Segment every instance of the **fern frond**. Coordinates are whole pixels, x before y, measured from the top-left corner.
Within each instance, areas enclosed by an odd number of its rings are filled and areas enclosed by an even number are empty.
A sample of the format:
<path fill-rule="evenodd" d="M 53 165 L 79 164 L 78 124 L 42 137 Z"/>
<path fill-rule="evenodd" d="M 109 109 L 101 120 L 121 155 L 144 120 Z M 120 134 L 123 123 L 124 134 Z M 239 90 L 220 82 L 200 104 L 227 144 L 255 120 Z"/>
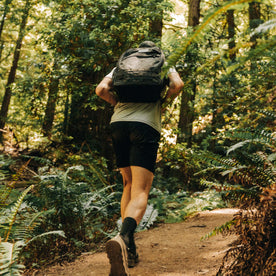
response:
<path fill-rule="evenodd" d="M 275 36 L 271 38 L 273 39 L 267 40 L 263 41 L 265 42 L 260 42 L 255 49 L 249 51 L 247 55 L 242 57 L 238 59 L 236 63 L 233 64 L 227 68 L 227 73 L 229 74 L 236 70 L 243 65 L 249 60 L 254 60 L 256 56 L 257 57 L 260 58 L 258 57 L 265 56 L 263 55 L 267 52 L 265 51 L 271 49 L 273 50 L 275 48 L 276 44 L 276 36 Z"/>
<path fill-rule="evenodd" d="M 188 47 L 194 42 L 195 42 L 200 38 L 203 31 L 205 29 L 208 27 L 214 18 L 223 13 L 229 9 L 233 9 L 236 5 L 236 8 L 241 7 L 243 7 L 243 4 L 249 3 L 255 1 L 253 0 L 235 0 L 229 2 L 218 8 L 210 12 L 210 14 L 206 16 L 204 21 L 197 27 L 195 31 L 190 34 L 184 41 L 181 46 L 177 48 L 173 54 L 168 58 L 166 67 L 164 67 L 163 76 L 165 76 L 167 72 L 170 67 L 174 66 L 181 56 L 186 52 Z M 258 2 L 260 1 L 256 1 L 254 2 Z"/>
<path fill-rule="evenodd" d="M 158 210 L 154 208 L 155 207 L 151 204 L 148 204 L 144 216 L 141 221 L 137 228 L 137 231 L 141 231 L 145 229 L 147 229 L 157 220 L 158 214 Z"/>
<path fill-rule="evenodd" d="M 200 239 L 203 240 L 208 239 L 218 234 L 224 233 L 230 230 L 233 225 L 235 225 L 235 219 L 233 219 L 229 221 L 218 227 L 216 227 L 209 233 Z"/>
<path fill-rule="evenodd" d="M 243 144 L 241 145 L 243 145 L 249 142 L 256 142 L 261 143 L 265 145 L 271 146 L 272 145 L 276 145 L 276 139 L 275 134 L 262 129 L 261 130 L 257 129 L 251 130 L 253 129 L 246 129 L 242 130 L 236 130 L 236 131 L 229 133 L 231 132 L 226 133 L 226 136 L 229 138 L 236 139 L 240 139 L 245 140 Z M 235 144 L 234 146 L 231 147 L 235 147 Z"/>
<path fill-rule="evenodd" d="M 46 232 L 42 234 L 36 236 L 29 240 L 26 244 L 27 245 L 35 240 L 36 240 L 47 237 L 50 235 L 58 235 L 64 238 L 66 238 L 64 231 L 58 230 L 54 231 L 52 231 Z"/>
<path fill-rule="evenodd" d="M 258 112 L 263 114 L 266 115 L 266 116 L 271 118 L 272 119 L 276 120 L 276 113 L 271 112 L 266 110 L 258 110 Z"/>
<path fill-rule="evenodd" d="M 103 185 L 105 186 L 109 185 L 107 181 L 106 181 L 104 176 L 101 174 L 101 170 L 99 170 L 96 168 L 91 164 L 89 164 L 89 168 L 93 171 Z"/>
<path fill-rule="evenodd" d="M 251 36 L 255 36 L 254 35 L 267 32 L 275 28 L 276 28 L 276 18 L 274 18 L 261 24 L 256 28 L 254 30 L 251 34 Z"/>
<path fill-rule="evenodd" d="M 34 232 L 41 224 L 45 219 L 46 216 L 55 212 L 55 210 L 53 209 L 45 211 L 37 212 L 28 217 L 24 217 L 24 222 L 21 224 L 17 225 L 15 229 L 14 234 L 15 239 L 19 240 L 23 240 L 27 241 L 28 240 L 33 236 Z"/>
<path fill-rule="evenodd" d="M 10 195 L 12 191 L 12 188 L 10 187 L 8 187 L 4 185 L 1 185 L 4 187 L 1 187 L 0 200 L 0 207 L 8 205 L 7 204 L 7 200 Z"/>
<path fill-rule="evenodd" d="M 222 169 L 231 168 L 239 165 L 239 162 L 236 160 L 232 158 L 227 158 L 214 154 L 210 152 L 200 152 L 199 154 L 195 155 L 195 158 L 204 163 L 208 165 L 212 165 L 212 168 L 209 168 L 205 170 L 203 170 L 197 173 L 198 174 L 199 174 L 207 170 L 208 171 L 209 169 L 218 170 Z"/>
<path fill-rule="evenodd" d="M 14 224 L 16 217 L 16 216 L 23 201 L 28 192 L 35 186 L 33 185 L 31 185 L 31 186 L 24 190 L 21 195 L 13 206 L 10 213 L 10 216 L 6 218 L 6 222 L 9 226 L 9 227 L 5 234 L 4 241 L 7 242 L 9 238 L 13 224 Z"/>
<path fill-rule="evenodd" d="M 22 241 L 18 241 L 14 243 L 4 242 L 0 242 L 0 275 L 11 276 L 18 276 L 22 275 L 23 269 L 25 268 L 24 265 L 18 263 L 18 258 L 20 253 L 22 249 L 26 244 Z"/>
<path fill-rule="evenodd" d="M 251 140 L 244 140 L 246 141 L 242 141 L 233 145 L 230 147 L 229 148 L 227 151 L 226 155 L 229 155 L 229 153 L 236 150 L 237 149 L 242 147 L 247 144 L 251 142 Z"/>
<path fill-rule="evenodd" d="M 13 179 L 9 184 L 8 182 L 8 187 L 7 187 L 2 195 L 1 194 L 0 201 L 0 206 L 3 205 L 5 205 L 7 200 L 11 193 L 15 185 L 19 178 L 25 170 L 30 162 L 31 160 L 30 158 L 17 172 L 14 176 L 13 174 Z"/>

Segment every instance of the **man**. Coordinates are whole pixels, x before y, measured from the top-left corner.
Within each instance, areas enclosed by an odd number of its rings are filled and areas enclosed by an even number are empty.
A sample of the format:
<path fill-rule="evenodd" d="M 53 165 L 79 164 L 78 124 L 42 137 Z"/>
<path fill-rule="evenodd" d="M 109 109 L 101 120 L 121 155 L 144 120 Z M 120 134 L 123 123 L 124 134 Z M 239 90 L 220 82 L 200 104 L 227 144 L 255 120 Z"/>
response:
<path fill-rule="evenodd" d="M 134 240 L 134 233 L 137 226 L 140 222 L 146 210 L 149 194 L 154 176 L 154 172 L 161 131 L 161 100 L 154 102 L 147 103 L 133 102 L 118 102 L 114 93 L 112 93 L 113 85 L 112 76 L 114 69 L 100 83 L 96 89 L 96 94 L 101 98 L 115 107 L 113 115 L 111 119 L 111 129 L 113 144 L 116 156 L 117 165 L 123 178 L 123 192 L 121 200 L 121 206 L 122 228 L 119 235 L 107 242 L 106 247 L 107 254 L 110 261 L 111 267 L 110 275 L 115 276 L 128 275 L 128 267 L 133 267 L 138 261 L 138 257 Z M 179 94 L 184 85 L 178 73 L 174 69 L 170 69 L 168 75 L 169 83 L 167 92 L 164 101 L 169 102 Z M 139 48 L 148 47 L 156 47 L 154 43 L 149 41 L 145 41 L 139 45 Z"/>

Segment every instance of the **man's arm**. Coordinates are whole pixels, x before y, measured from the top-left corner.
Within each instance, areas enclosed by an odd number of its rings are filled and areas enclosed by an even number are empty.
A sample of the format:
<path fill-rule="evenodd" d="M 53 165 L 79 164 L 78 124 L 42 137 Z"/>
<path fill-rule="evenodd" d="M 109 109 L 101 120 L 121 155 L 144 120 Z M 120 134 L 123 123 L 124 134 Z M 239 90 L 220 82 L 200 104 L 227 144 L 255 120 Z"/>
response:
<path fill-rule="evenodd" d="M 174 98 L 176 97 L 180 94 L 181 90 L 184 86 L 184 84 L 179 75 L 177 72 L 172 72 L 168 74 L 169 82 L 169 87 L 164 100 L 163 101 L 165 106 L 173 101 Z"/>
<path fill-rule="evenodd" d="M 112 86 L 112 79 L 108 77 L 104 77 L 103 79 L 96 88 L 95 93 L 101 98 L 112 105 L 113 106 L 115 106 L 117 104 L 117 100 L 115 95 L 111 92 Z"/>

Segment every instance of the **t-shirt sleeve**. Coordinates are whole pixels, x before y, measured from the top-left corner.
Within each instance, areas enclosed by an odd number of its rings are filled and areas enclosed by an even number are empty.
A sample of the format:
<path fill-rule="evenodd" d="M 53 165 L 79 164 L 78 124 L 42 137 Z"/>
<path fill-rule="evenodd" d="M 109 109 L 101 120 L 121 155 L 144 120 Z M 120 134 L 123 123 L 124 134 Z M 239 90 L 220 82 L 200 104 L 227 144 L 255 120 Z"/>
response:
<path fill-rule="evenodd" d="M 112 79 L 114 71 L 116 67 L 114 68 L 113 68 L 111 72 L 104 77 L 111 78 Z"/>
<path fill-rule="evenodd" d="M 167 74 L 168 75 L 172 73 L 173 73 L 177 72 L 175 67 L 170 67 Z"/>

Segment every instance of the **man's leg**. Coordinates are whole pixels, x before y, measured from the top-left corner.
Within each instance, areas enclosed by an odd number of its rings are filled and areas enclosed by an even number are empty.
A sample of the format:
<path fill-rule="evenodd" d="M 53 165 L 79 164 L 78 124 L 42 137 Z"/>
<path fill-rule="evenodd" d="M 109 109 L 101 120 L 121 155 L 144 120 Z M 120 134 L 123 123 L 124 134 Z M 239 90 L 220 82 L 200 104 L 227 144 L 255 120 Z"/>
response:
<path fill-rule="evenodd" d="M 129 275 L 128 271 L 129 263 L 129 251 L 128 253 L 129 242 L 127 244 L 121 235 L 118 235 L 106 243 L 106 251 L 111 265 L 110 276 L 125 276 Z M 131 171 L 130 167 L 125 167 L 120 169 L 123 180 L 123 192 L 121 200 L 121 215 L 123 224 L 124 224 L 125 216 L 124 214 L 131 197 L 131 192 L 132 180 Z M 134 238 L 133 241 L 134 243 Z"/>
<path fill-rule="evenodd" d="M 153 179 L 153 173 L 146 169 L 138 166 L 131 166 L 131 173 L 132 181 L 130 191 L 130 199 L 125 209 L 124 214 L 124 218 L 121 231 L 120 232 L 121 237 L 123 238 L 128 248 L 128 266 L 133 267 L 138 261 L 138 256 L 136 251 L 136 247 L 134 239 L 134 233 L 137 226 L 140 222 L 145 212 L 147 207 L 148 197 L 152 183 Z"/>
<path fill-rule="evenodd" d="M 130 167 L 126 167 L 124 168 L 120 168 L 120 170 L 123 180 L 123 192 L 121 200 L 121 212 L 122 222 L 124 221 L 125 215 L 125 211 L 128 205 L 131 198 L 131 194 L 132 180 L 131 168 Z"/>
<path fill-rule="evenodd" d="M 154 176 L 153 173 L 146 169 L 142 167 L 136 166 L 131 166 L 131 174 L 132 178 L 131 191 L 131 195 L 129 203 L 128 203 L 124 213 L 124 217 L 130 217 L 136 220 L 137 225 L 140 223 L 141 219 L 142 219 L 147 207 L 148 197 L 150 191 Z"/>

